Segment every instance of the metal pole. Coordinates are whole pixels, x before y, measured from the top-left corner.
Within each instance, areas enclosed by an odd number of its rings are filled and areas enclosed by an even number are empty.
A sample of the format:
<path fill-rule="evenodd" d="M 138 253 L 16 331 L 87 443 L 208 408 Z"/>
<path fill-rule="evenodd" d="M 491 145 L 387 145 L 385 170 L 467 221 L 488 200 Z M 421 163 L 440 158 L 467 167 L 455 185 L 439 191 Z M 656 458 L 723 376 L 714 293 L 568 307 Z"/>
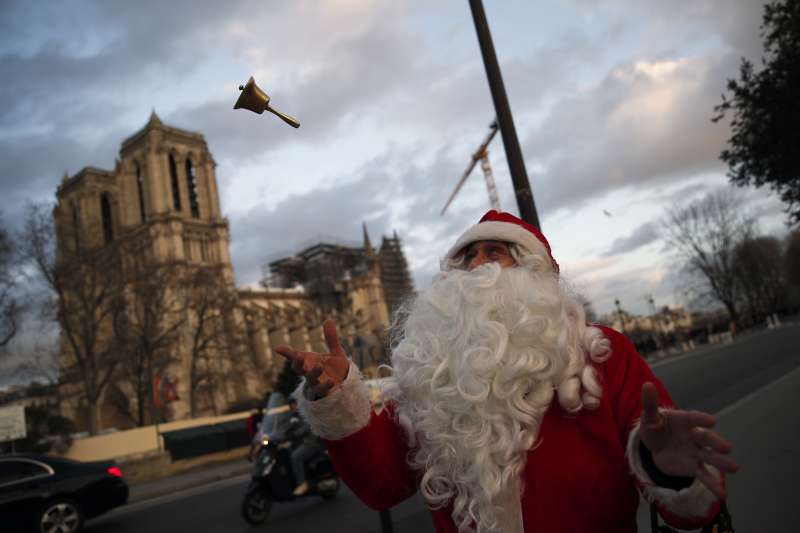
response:
<path fill-rule="evenodd" d="M 511 112 L 486 17 L 481 0 L 470 0 L 470 5 L 487 75 L 497 117 L 503 141 L 517 201 L 521 219 L 540 229 L 540 225 L 533 197 L 515 129 Z"/>
<path fill-rule="evenodd" d="M 389 509 L 386 509 L 379 512 L 380 521 L 381 525 L 381 533 L 393 533 L 393 525 Z"/>

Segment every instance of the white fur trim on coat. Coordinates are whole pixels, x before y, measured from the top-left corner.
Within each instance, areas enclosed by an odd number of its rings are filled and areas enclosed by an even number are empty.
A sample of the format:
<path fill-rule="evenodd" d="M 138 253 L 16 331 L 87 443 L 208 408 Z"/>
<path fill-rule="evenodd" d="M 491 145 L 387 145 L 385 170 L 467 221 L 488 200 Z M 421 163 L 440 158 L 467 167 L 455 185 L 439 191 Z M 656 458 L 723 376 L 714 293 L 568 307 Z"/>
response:
<path fill-rule="evenodd" d="M 710 490 L 696 479 L 693 484 L 686 488 L 678 491 L 656 485 L 644 470 L 639 453 L 639 433 L 640 425 L 638 422 L 631 432 L 627 444 L 626 453 L 631 471 L 638 480 L 644 496 L 648 501 L 655 502 L 671 513 L 682 517 L 701 518 L 707 516 L 710 508 L 717 499 Z M 718 470 L 712 466 L 706 464 L 705 466 L 717 477 L 721 477 Z"/>
<path fill-rule="evenodd" d="M 347 376 L 338 388 L 325 397 L 317 400 L 312 400 L 306 395 L 305 379 L 300 385 L 293 395 L 298 398 L 298 408 L 302 416 L 317 436 L 330 440 L 338 440 L 357 432 L 368 424 L 371 413 L 371 405 L 369 391 L 360 374 L 358 367 L 351 361 Z"/>
<path fill-rule="evenodd" d="M 550 256 L 542 242 L 532 233 L 519 225 L 508 222 L 492 221 L 487 221 L 472 226 L 464 232 L 446 254 L 446 259 L 453 259 L 466 246 L 474 242 L 485 240 L 493 240 L 514 243 L 524 248 L 529 252 L 535 254 L 542 253 L 549 258 Z"/>

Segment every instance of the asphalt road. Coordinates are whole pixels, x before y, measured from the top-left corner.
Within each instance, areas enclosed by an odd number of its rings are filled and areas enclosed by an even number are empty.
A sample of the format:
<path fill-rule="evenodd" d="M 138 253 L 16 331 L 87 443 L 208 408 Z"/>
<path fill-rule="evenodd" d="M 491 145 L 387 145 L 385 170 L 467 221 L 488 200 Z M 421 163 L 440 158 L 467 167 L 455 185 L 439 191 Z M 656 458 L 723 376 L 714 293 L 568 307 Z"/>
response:
<path fill-rule="evenodd" d="M 744 469 L 729 480 L 729 501 L 737 533 L 795 530 L 800 521 L 800 498 L 796 497 L 795 480 L 800 478 L 800 416 L 796 407 L 800 402 L 800 327 L 791 325 L 784 328 L 748 334 L 734 343 L 706 349 L 654 365 L 654 371 L 665 384 L 679 407 L 718 413 L 718 428 L 734 444 L 734 456 Z M 314 499 L 274 505 L 268 523 L 258 527 L 249 526 L 240 517 L 238 508 L 248 477 L 241 477 L 124 507 L 87 524 L 87 531 L 92 533 L 115 532 L 238 532 L 267 531 L 274 532 L 381 533 L 379 515 L 362 504 L 344 486 L 336 500 L 330 502 Z M 391 510 L 395 533 L 434 533 L 422 499 L 418 495 Z M 648 531 L 645 512 L 640 512 L 640 531 Z"/>

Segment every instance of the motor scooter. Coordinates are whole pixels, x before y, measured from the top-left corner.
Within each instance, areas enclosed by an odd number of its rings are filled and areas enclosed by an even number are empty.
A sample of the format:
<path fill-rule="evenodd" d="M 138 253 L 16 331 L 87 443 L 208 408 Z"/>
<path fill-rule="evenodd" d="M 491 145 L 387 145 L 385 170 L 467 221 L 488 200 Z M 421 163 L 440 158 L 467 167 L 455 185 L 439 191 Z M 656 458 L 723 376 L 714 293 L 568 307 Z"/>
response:
<path fill-rule="evenodd" d="M 241 506 L 242 517 L 249 523 L 256 525 L 264 523 L 269 516 L 273 502 L 281 502 L 294 501 L 300 498 L 321 497 L 326 500 L 333 499 L 338 492 L 341 483 L 325 450 L 321 451 L 305 463 L 306 479 L 309 485 L 309 490 L 301 496 L 295 496 L 293 492 L 297 485 L 291 461 L 291 443 L 285 435 L 284 413 L 288 418 L 289 408 L 287 404 L 267 409 L 259 434 L 259 450 L 254 461 L 251 480 L 246 490 Z M 274 393 L 270 398 L 270 404 L 275 395 L 280 393 Z"/>

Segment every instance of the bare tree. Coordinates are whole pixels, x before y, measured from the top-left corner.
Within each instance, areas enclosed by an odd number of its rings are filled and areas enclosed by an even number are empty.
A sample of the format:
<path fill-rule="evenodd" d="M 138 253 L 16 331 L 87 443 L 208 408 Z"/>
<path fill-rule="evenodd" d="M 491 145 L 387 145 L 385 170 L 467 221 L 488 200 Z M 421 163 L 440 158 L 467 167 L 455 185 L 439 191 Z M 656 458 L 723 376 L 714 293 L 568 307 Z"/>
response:
<path fill-rule="evenodd" d="M 48 206 L 40 204 L 29 206 L 20 243 L 22 257 L 33 265 L 39 278 L 49 290 L 49 297 L 43 306 L 44 314 L 59 323 L 61 338 L 61 356 L 60 383 L 72 386 L 87 409 L 87 421 L 90 434 L 96 434 L 99 427 L 99 402 L 106 388 L 113 378 L 120 363 L 119 351 L 112 333 L 114 320 L 124 305 L 120 266 L 111 248 L 113 244 L 102 247 L 91 247 L 81 244 L 78 239 L 61 238 L 58 246 L 53 217 Z"/>
<path fill-rule="evenodd" d="M 707 195 L 685 206 L 676 204 L 668 209 L 662 221 L 663 235 L 666 242 L 680 261 L 689 276 L 696 276 L 704 282 L 703 294 L 720 303 L 725 307 L 732 321 L 738 322 L 739 316 L 736 304 L 740 298 L 740 288 L 737 280 L 734 250 L 737 244 L 752 232 L 754 220 L 743 212 L 741 199 L 728 189 Z"/>
<path fill-rule="evenodd" d="M 189 317 L 187 324 L 189 343 L 189 400 L 192 417 L 202 414 L 201 403 L 218 415 L 216 396 L 221 387 L 225 386 L 227 380 L 234 379 L 247 359 L 244 352 L 247 348 L 247 340 L 243 332 L 243 327 L 237 327 L 238 298 L 232 283 L 226 279 L 223 269 L 218 267 L 200 267 L 194 269 L 186 279 L 186 291 Z"/>
<path fill-rule="evenodd" d="M 15 254 L 14 243 L 5 229 L 0 225 L 0 348 L 5 347 L 18 332 L 21 307 L 14 293 L 16 283 Z"/>
<path fill-rule="evenodd" d="M 127 259 L 124 270 L 125 284 L 125 307 L 114 322 L 114 332 L 119 344 L 123 360 L 119 369 L 119 379 L 129 384 L 133 391 L 134 403 L 121 396 L 124 404 L 118 406 L 136 426 L 144 426 L 155 419 L 162 420 L 163 414 L 157 411 L 153 401 L 154 387 L 158 375 L 162 376 L 177 359 L 181 331 L 185 323 L 185 302 L 179 293 L 178 284 L 181 274 L 181 266 L 175 263 L 158 263 L 142 250 L 129 249 L 124 255 Z"/>
<path fill-rule="evenodd" d="M 783 270 L 783 254 L 780 241 L 774 237 L 747 238 L 737 244 L 734 251 L 736 270 L 736 276 L 749 317 L 752 322 L 759 322 L 765 315 L 775 313 L 780 306 L 781 300 L 785 293 Z"/>
<path fill-rule="evenodd" d="M 23 362 L 16 368 L 15 373 L 20 381 L 29 382 L 37 382 L 44 383 L 48 385 L 57 386 L 59 382 L 58 353 L 57 346 L 52 343 L 42 342 L 37 341 L 26 355 Z M 56 393 L 58 389 L 56 386 Z"/>

